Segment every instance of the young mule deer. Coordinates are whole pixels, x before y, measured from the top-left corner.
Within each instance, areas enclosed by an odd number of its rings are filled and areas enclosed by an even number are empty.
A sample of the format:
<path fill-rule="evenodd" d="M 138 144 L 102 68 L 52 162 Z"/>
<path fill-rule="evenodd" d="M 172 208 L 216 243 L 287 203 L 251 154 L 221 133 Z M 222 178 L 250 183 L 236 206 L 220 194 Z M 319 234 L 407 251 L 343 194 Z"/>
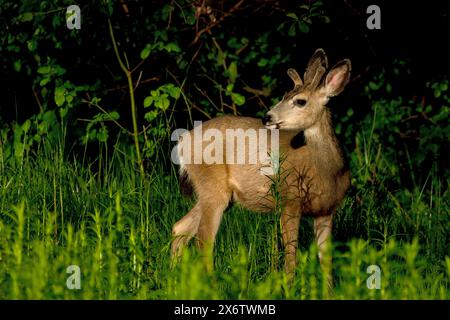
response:
<path fill-rule="evenodd" d="M 314 229 L 319 249 L 319 257 L 321 261 L 332 229 L 332 216 L 342 200 L 349 186 L 349 171 L 345 169 L 342 154 L 332 126 L 330 112 L 326 106 L 330 98 L 342 92 L 350 77 L 351 63 L 346 59 L 339 62 L 324 76 L 328 67 L 327 57 L 323 49 L 318 49 L 309 60 L 303 81 L 297 72 L 293 69 L 286 71 L 296 86 L 282 98 L 282 100 L 270 110 L 262 120 L 247 117 L 225 116 L 212 119 L 203 124 L 203 129 L 213 129 L 225 136 L 225 131 L 229 129 L 269 129 L 269 135 L 274 134 L 272 130 L 279 129 L 279 149 L 283 159 L 280 164 L 279 173 L 283 178 L 280 186 L 281 206 L 282 237 L 285 248 L 285 270 L 291 277 L 295 269 L 300 217 L 304 215 L 314 216 Z M 260 173 L 263 163 L 228 164 L 224 161 L 211 164 L 188 164 L 183 160 L 192 155 L 192 148 L 179 150 L 181 179 L 190 183 L 193 187 L 198 199 L 193 209 L 173 226 L 172 254 L 174 258 L 194 235 L 202 247 L 208 245 L 211 250 L 224 212 L 230 201 L 234 201 L 253 211 L 266 212 L 273 210 L 276 201 L 270 191 L 274 178 Z M 195 129 L 185 134 L 182 138 L 192 137 Z M 305 139 L 301 145 L 297 144 L 300 138 Z M 206 146 L 208 141 L 204 139 L 200 143 Z M 225 157 L 221 149 L 218 157 Z M 248 156 L 250 144 L 246 142 Z"/>

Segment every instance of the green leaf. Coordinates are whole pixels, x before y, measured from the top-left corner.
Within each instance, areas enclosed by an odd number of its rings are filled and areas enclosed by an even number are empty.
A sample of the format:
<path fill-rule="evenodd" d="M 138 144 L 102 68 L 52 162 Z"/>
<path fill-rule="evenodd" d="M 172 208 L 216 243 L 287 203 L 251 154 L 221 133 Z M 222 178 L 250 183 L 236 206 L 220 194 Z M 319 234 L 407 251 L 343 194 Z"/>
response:
<path fill-rule="evenodd" d="M 441 96 L 441 91 L 437 89 L 435 90 L 434 91 L 434 95 L 437 99 L 438 98 Z"/>
<path fill-rule="evenodd" d="M 68 104 L 71 104 L 72 100 L 73 102 L 74 96 L 70 95 L 69 94 L 66 98 L 66 102 L 67 100 Z"/>
<path fill-rule="evenodd" d="M 66 107 L 62 107 L 59 109 L 61 118 L 65 118 L 65 116 L 66 116 L 68 112 L 68 108 Z"/>
<path fill-rule="evenodd" d="M 352 108 L 349 108 L 347 111 L 347 115 L 350 117 L 351 116 L 355 113 L 354 112 Z"/>
<path fill-rule="evenodd" d="M 27 42 L 27 47 L 30 51 L 34 51 L 36 49 L 37 45 L 37 43 L 35 39 L 33 39 L 28 41 Z"/>
<path fill-rule="evenodd" d="M 326 24 L 330 23 L 331 19 L 327 16 L 322 16 L 322 18 L 325 24 L 326 22 Z"/>
<path fill-rule="evenodd" d="M 114 120 L 118 120 L 120 117 L 119 113 L 116 111 L 111 112 L 109 114 L 110 118 Z"/>
<path fill-rule="evenodd" d="M 156 30 L 154 36 L 155 34 L 155 39 L 160 39 L 164 42 L 167 42 L 168 40 L 167 30 Z"/>
<path fill-rule="evenodd" d="M 376 90 L 380 89 L 379 88 L 379 87 L 375 82 L 371 81 L 370 80 L 369 85 L 368 83 L 370 89 L 375 91 Z"/>
<path fill-rule="evenodd" d="M 186 23 L 189 25 L 193 25 L 197 22 L 196 15 L 194 14 L 188 14 L 187 16 Z"/>
<path fill-rule="evenodd" d="M 97 134 L 97 130 L 95 129 L 91 130 L 88 133 L 88 139 L 90 140 L 94 140 Z"/>
<path fill-rule="evenodd" d="M 170 106 L 170 102 L 167 95 L 163 94 L 162 96 L 161 94 L 161 97 L 159 101 L 159 106 L 163 111 L 168 110 L 166 109 Z"/>
<path fill-rule="evenodd" d="M 22 22 L 27 22 L 32 20 L 33 18 L 33 13 L 29 12 L 27 12 L 20 15 L 19 21 L 20 20 Z"/>
<path fill-rule="evenodd" d="M 302 33 L 306 33 L 305 34 L 309 32 L 310 28 L 308 24 L 306 22 L 300 21 L 299 24 L 299 29 Z"/>
<path fill-rule="evenodd" d="M 292 13 L 287 13 L 286 16 L 296 20 L 298 20 L 298 17 L 295 13 L 291 12 Z"/>
<path fill-rule="evenodd" d="M 111 120 L 118 120 L 120 117 L 118 113 L 119 112 L 114 111 L 113 112 L 105 113 L 99 113 L 94 116 L 92 121 L 90 122 L 88 126 L 92 126 L 95 123 Z"/>
<path fill-rule="evenodd" d="M 30 120 L 28 119 L 27 119 L 22 126 L 22 129 L 24 133 L 27 133 L 30 128 L 31 124 Z"/>
<path fill-rule="evenodd" d="M 39 85 L 40 83 L 40 86 L 45 86 L 50 80 L 50 78 L 48 77 L 44 78 L 40 81 Z"/>
<path fill-rule="evenodd" d="M 163 20 L 163 21 L 167 21 L 169 17 L 171 12 L 173 9 L 171 5 L 170 4 L 166 4 L 162 9 L 161 11 L 162 15 L 161 16 Z"/>
<path fill-rule="evenodd" d="M 152 49 L 150 44 L 147 44 L 145 48 L 141 51 L 140 56 L 141 59 L 143 60 L 147 58 L 150 54 L 151 53 L 151 49 Z"/>
<path fill-rule="evenodd" d="M 246 101 L 244 96 L 240 94 L 236 93 L 232 93 L 231 96 L 232 100 L 236 105 L 241 106 L 246 102 L 244 101 Z"/>
<path fill-rule="evenodd" d="M 45 65 L 47 66 L 42 66 L 38 68 L 37 72 L 41 74 L 46 74 L 50 72 L 51 70 L 51 66 Z"/>
<path fill-rule="evenodd" d="M 65 100 L 65 88 L 63 87 L 57 87 L 55 90 L 55 95 L 54 97 L 56 105 L 60 107 L 64 104 Z"/>
<path fill-rule="evenodd" d="M 55 65 L 54 68 L 55 73 L 59 76 L 60 76 L 66 73 L 66 70 L 60 66 L 59 65 Z"/>
<path fill-rule="evenodd" d="M 295 23 L 291 25 L 288 31 L 288 35 L 291 36 L 295 36 L 296 34 L 296 30 Z"/>
<path fill-rule="evenodd" d="M 230 80 L 233 84 L 236 80 L 237 76 L 237 64 L 235 61 L 231 63 L 228 69 L 229 73 Z"/>
<path fill-rule="evenodd" d="M 218 65 L 223 65 L 224 61 L 226 57 L 226 53 L 225 55 L 222 50 L 218 50 L 218 52 L 216 56 L 216 60 Z M 213 56 L 214 58 L 214 55 Z"/>
<path fill-rule="evenodd" d="M 167 92 L 172 98 L 177 99 L 179 98 L 181 91 L 182 90 L 178 87 L 170 83 L 171 84 L 168 84 L 163 87 L 165 92 Z"/>
<path fill-rule="evenodd" d="M 149 112 L 144 115 L 144 118 L 149 122 L 150 122 L 155 119 L 158 115 L 158 111 L 157 110 L 153 110 Z"/>
<path fill-rule="evenodd" d="M 14 63 L 14 68 L 16 72 L 20 72 L 22 64 L 21 65 L 21 60 L 16 60 Z"/>
<path fill-rule="evenodd" d="M 257 64 L 259 67 L 263 67 L 267 65 L 269 61 L 269 60 L 265 58 L 261 58 Z"/>
<path fill-rule="evenodd" d="M 169 52 L 177 52 L 177 53 L 181 52 L 181 50 L 179 46 L 175 43 L 171 42 L 172 43 L 168 43 L 165 47 L 165 49 Z"/>
<path fill-rule="evenodd" d="M 108 138 L 108 131 L 106 127 L 103 127 L 98 130 L 97 137 L 98 141 L 102 142 L 106 142 Z"/>
<path fill-rule="evenodd" d="M 386 87 L 386 91 L 389 93 L 393 92 L 392 91 L 392 85 L 389 83 L 387 83 Z"/>
<path fill-rule="evenodd" d="M 144 107 L 148 107 L 151 106 L 152 102 L 153 104 L 154 98 L 151 96 L 149 96 L 145 98 L 143 103 L 144 105 Z"/>
<path fill-rule="evenodd" d="M 316 1 L 312 3 L 312 7 L 316 7 L 317 8 L 323 5 L 323 2 L 321 1 Z"/>

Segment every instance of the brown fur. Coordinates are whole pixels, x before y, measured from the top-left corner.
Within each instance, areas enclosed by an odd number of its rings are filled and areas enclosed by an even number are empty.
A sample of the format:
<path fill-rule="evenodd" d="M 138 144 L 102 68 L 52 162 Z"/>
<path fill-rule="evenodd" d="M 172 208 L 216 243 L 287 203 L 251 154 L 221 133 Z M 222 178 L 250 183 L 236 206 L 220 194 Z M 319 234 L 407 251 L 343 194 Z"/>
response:
<path fill-rule="evenodd" d="M 305 85 L 294 69 L 289 70 L 289 76 L 294 80 L 295 86 L 269 113 L 271 120 L 266 126 L 280 128 L 280 140 L 281 168 L 279 174 L 282 209 L 282 221 L 286 271 L 291 275 L 295 267 L 295 258 L 297 246 L 300 217 L 307 214 L 315 217 L 315 231 L 321 258 L 326 247 L 326 242 L 331 232 L 332 217 L 335 210 L 343 199 L 350 183 L 349 172 L 344 169 L 344 161 L 332 126 L 330 112 L 325 105 L 329 97 L 341 92 L 348 80 L 350 65 L 348 59 L 342 62 L 329 72 L 324 84 L 320 85 L 327 62 L 325 53 L 320 48 L 311 59 L 305 78 Z M 178 255 L 181 249 L 193 236 L 197 236 L 200 244 L 213 244 L 224 211 L 230 201 L 236 202 L 253 211 L 260 212 L 271 212 L 274 208 L 274 199 L 270 190 L 273 178 L 260 174 L 261 163 L 256 164 L 185 164 L 182 169 L 182 175 L 187 174 L 198 198 L 197 203 L 191 211 L 173 226 L 173 234 L 175 238 L 172 247 L 174 256 Z M 257 130 L 265 127 L 259 119 L 231 116 L 222 116 L 203 123 L 203 130 L 214 128 L 224 133 L 226 129 L 251 128 Z M 295 147 L 292 142 L 303 131 L 305 143 Z M 309 104 L 302 109 L 292 105 L 298 99 L 306 99 Z M 250 147 L 246 141 L 246 151 Z M 210 142 L 204 142 L 204 147 Z"/>

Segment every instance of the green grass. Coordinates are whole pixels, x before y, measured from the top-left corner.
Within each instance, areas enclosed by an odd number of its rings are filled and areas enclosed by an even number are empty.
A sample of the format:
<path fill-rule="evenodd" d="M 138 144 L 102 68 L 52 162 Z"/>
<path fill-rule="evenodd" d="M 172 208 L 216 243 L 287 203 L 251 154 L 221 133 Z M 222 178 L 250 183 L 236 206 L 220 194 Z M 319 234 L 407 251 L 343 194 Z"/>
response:
<path fill-rule="evenodd" d="M 317 247 L 313 244 L 312 219 L 304 218 L 301 224 L 297 275 L 292 286 L 288 286 L 282 266 L 283 254 L 278 216 L 255 214 L 235 206 L 226 212 L 216 242 L 214 271 L 207 271 L 194 245 L 186 251 L 182 262 L 170 269 L 171 226 L 188 211 L 194 200 L 180 197 L 175 167 L 164 167 L 163 162 L 149 164 L 148 179 L 142 180 L 131 159 L 117 149 L 107 157 L 101 151 L 97 160 L 89 164 L 81 158 L 66 158 L 61 147 L 42 144 L 38 149 L 12 164 L 5 161 L 0 154 L 0 299 L 273 299 L 450 299 L 449 205 L 447 185 L 443 185 L 437 172 L 430 172 L 427 182 L 412 189 L 387 190 L 382 179 L 372 184 L 374 168 L 383 168 L 383 158 L 366 145 L 352 155 L 353 188 L 335 219 L 333 258 L 334 290 L 330 297 L 317 257 Z M 81 290 L 70 290 L 65 286 L 69 275 L 66 270 L 69 265 L 78 265 L 81 270 Z M 381 267 L 381 290 L 369 290 L 365 282 L 370 275 L 366 271 L 371 264 Z"/>

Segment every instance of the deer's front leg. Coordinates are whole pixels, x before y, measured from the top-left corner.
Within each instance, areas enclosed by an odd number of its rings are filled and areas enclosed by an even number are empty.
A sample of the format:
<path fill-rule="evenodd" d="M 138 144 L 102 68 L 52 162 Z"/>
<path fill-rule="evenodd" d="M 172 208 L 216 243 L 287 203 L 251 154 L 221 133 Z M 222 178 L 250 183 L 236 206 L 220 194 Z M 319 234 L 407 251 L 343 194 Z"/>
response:
<path fill-rule="evenodd" d="M 301 217 L 299 208 L 295 206 L 286 206 L 282 213 L 281 219 L 282 225 L 282 233 L 283 243 L 285 250 L 285 269 L 288 276 L 291 281 L 293 279 L 296 263 L 296 255 L 298 243 L 298 235 L 299 231 L 300 217 Z"/>
<path fill-rule="evenodd" d="M 332 222 L 333 214 L 328 215 L 316 217 L 314 221 L 314 229 L 316 241 L 318 246 L 319 254 L 319 259 L 323 270 L 326 275 L 328 286 L 330 289 L 332 286 L 332 278 L 331 269 L 332 257 L 330 252 L 328 252 L 331 240 L 330 237 L 332 230 Z"/>

